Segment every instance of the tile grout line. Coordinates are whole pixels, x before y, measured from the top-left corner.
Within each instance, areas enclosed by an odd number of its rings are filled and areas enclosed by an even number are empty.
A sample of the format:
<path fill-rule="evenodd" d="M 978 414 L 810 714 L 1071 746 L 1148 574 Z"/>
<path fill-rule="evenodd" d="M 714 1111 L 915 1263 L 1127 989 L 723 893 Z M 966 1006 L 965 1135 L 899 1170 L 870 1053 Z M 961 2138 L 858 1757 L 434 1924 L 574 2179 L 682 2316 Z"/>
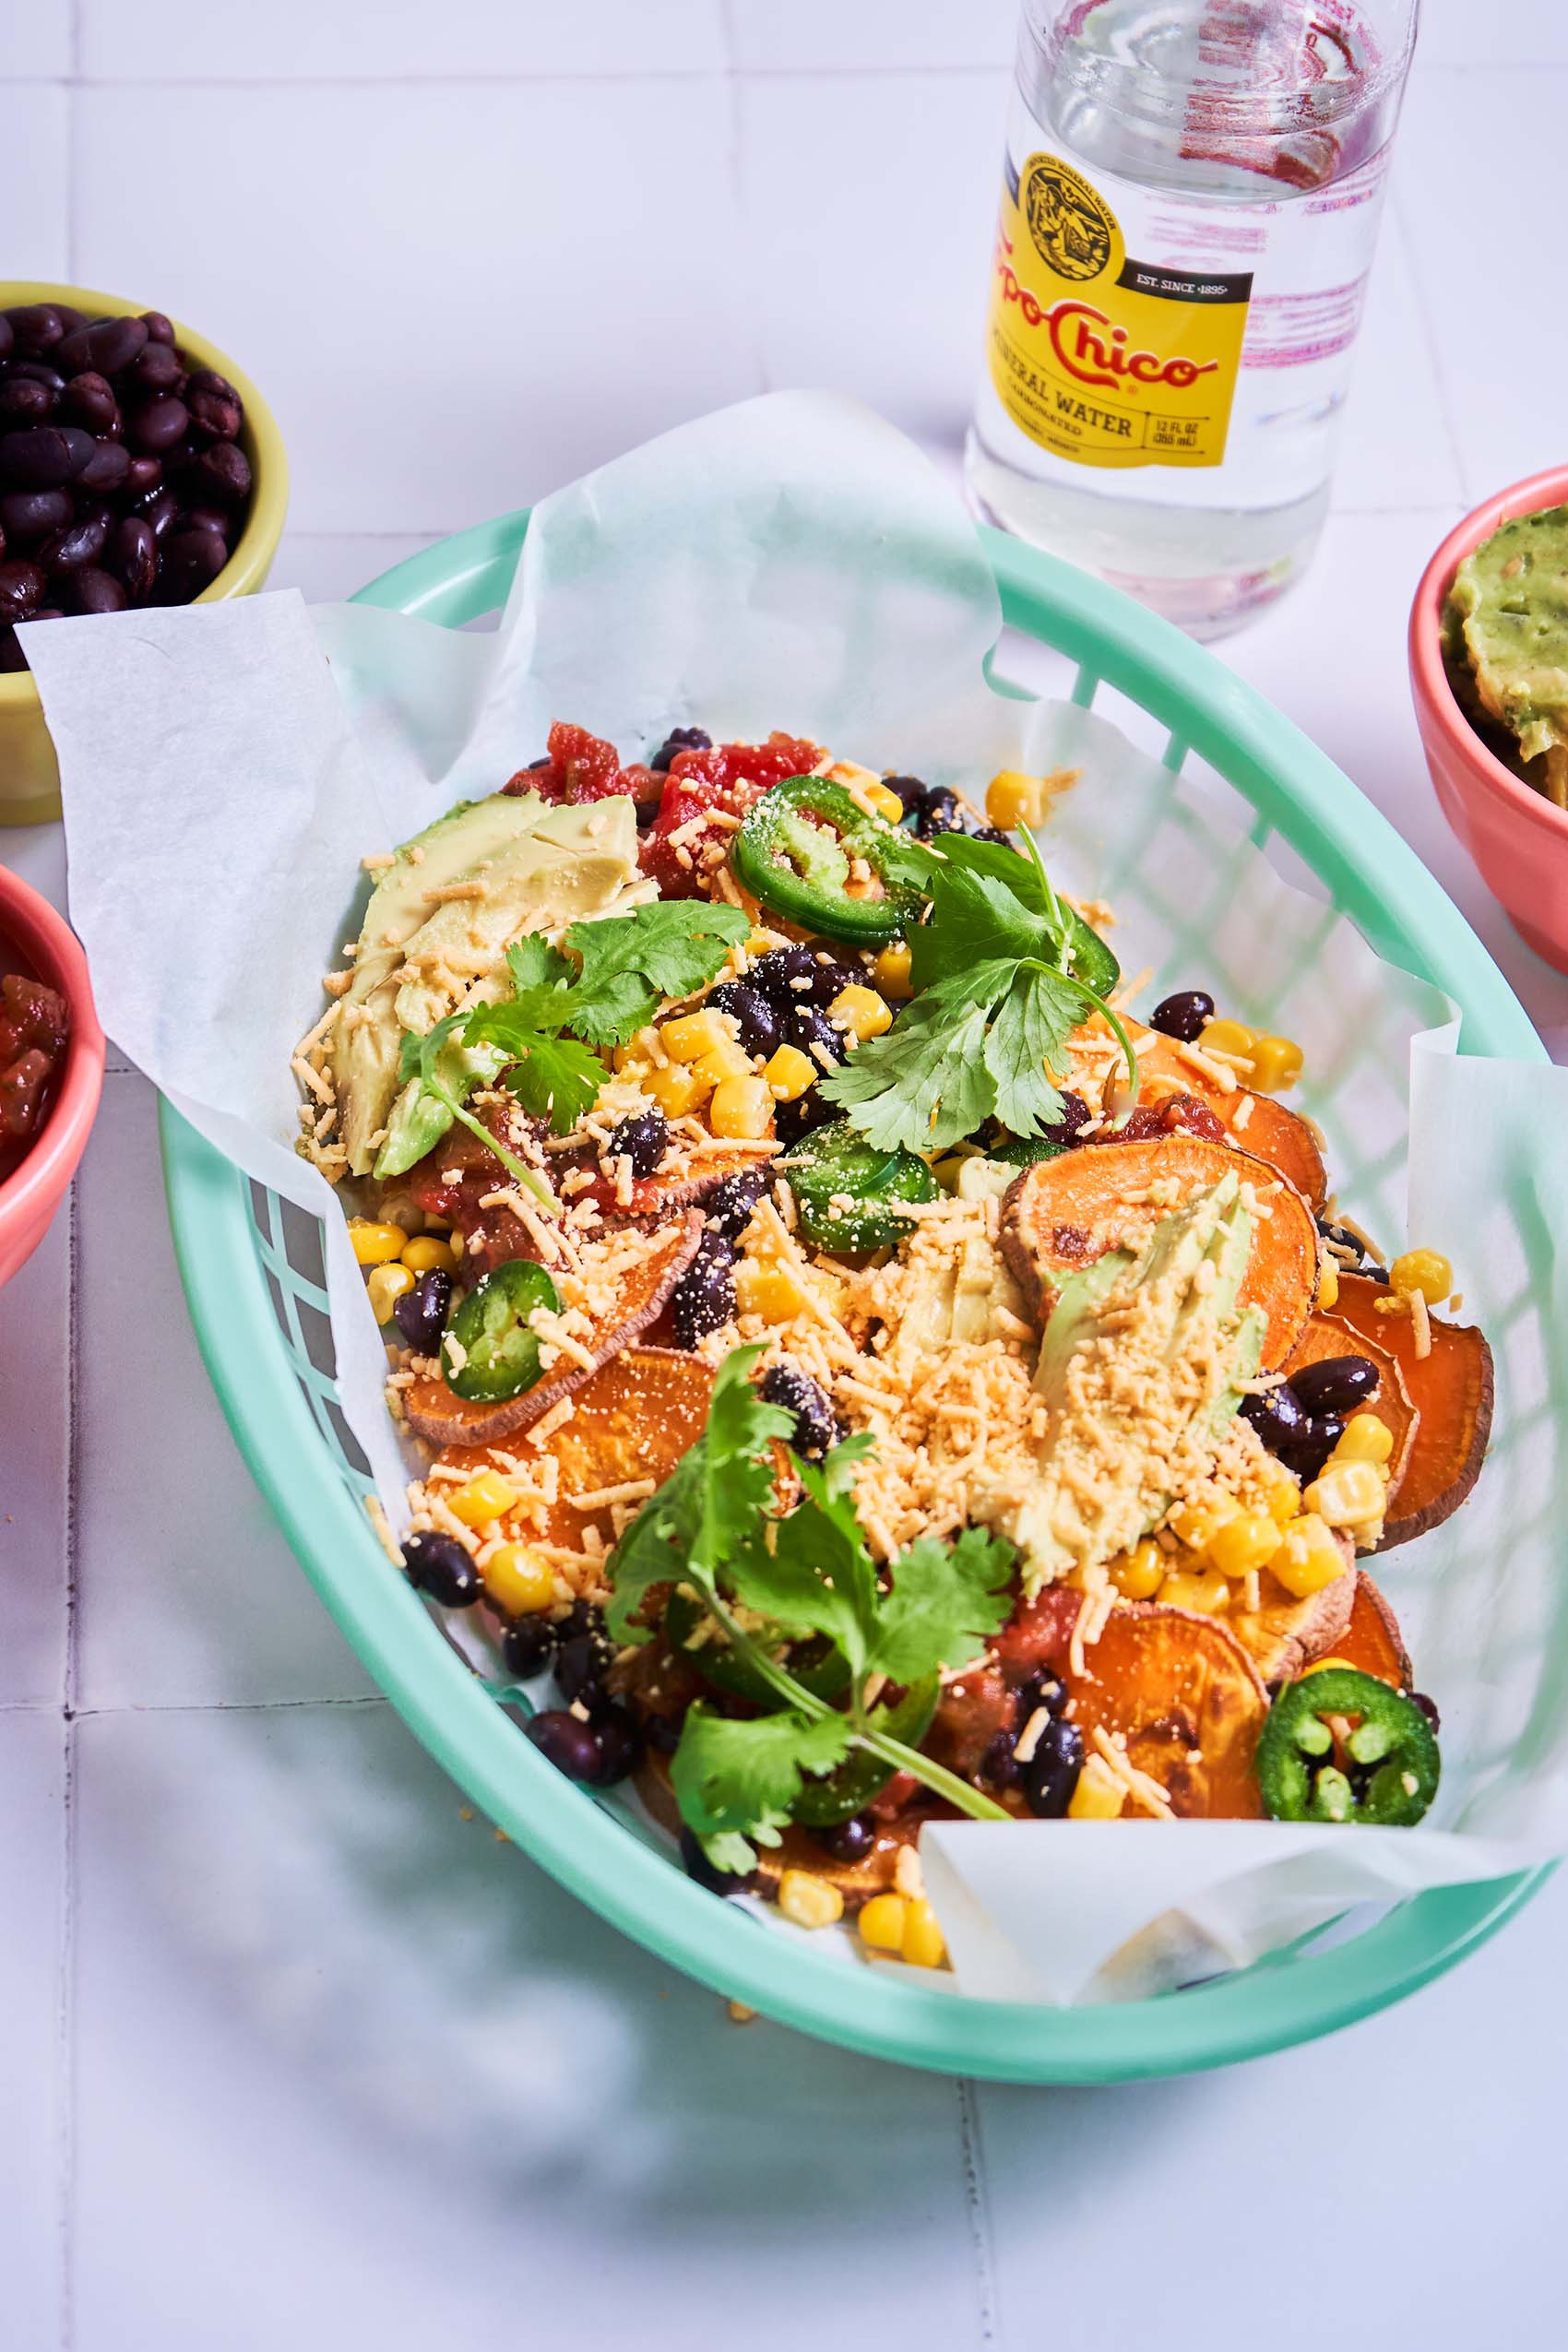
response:
<path fill-rule="evenodd" d="M 1389 189 L 1389 207 L 1397 231 L 1409 278 L 1415 287 L 1420 339 L 1425 352 L 1443 434 L 1460 489 L 1462 505 L 1467 508 L 1472 500 L 1463 443 L 1453 416 L 1427 286 L 1420 267 L 1418 247 L 1408 219 L 1399 190 Z"/>
<path fill-rule="evenodd" d="M 742 76 L 737 63 L 734 15 L 735 0 L 719 0 L 720 20 L 726 56 L 724 77 L 729 133 L 726 154 L 726 176 L 736 231 L 743 239 L 747 212 L 743 129 Z M 754 304 L 750 336 L 759 394 L 773 390 L 767 362 L 764 308 Z"/>
<path fill-rule="evenodd" d="M 969 2078 L 958 2077 L 955 2083 L 957 2108 L 964 2196 L 973 2262 L 979 2331 L 977 2342 L 981 2347 L 998 2344 L 994 2261 L 989 2204 L 989 2191 L 980 2131 L 976 2085 Z"/>

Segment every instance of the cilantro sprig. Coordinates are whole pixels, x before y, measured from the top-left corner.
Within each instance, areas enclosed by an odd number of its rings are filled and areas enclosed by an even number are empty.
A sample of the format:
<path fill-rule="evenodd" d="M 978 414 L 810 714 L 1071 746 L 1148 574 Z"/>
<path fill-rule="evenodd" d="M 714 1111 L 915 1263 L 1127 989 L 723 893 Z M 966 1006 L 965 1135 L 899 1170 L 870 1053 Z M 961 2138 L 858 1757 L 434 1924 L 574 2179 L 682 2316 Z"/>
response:
<path fill-rule="evenodd" d="M 609 1631 L 617 1641 L 636 1645 L 651 1638 L 644 1607 L 652 1589 L 671 1583 L 693 1587 L 737 1654 L 778 1699 L 777 1711 L 743 1719 L 724 1716 L 701 1701 L 688 1708 L 671 1775 L 683 1816 L 719 1867 L 742 1872 L 754 1864 L 754 1844 L 775 1845 L 807 1777 L 825 1776 L 859 1748 L 913 1777 L 973 1818 L 1008 1817 L 975 1788 L 888 1732 L 873 1695 L 883 1681 L 904 1685 L 978 1658 L 1006 1616 L 1015 1548 L 972 1529 L 951 1546 L 923 1537 L 898 1558 L 884 1587 L 853 1510 L 852 1478 L 873 1441 L 857 1436 L 834 1448 L 821 1467 L 795 1460 L 802 1498 L 788 1515 L 773 1515 L 774 1445 L 790 1435 L 791 1416 L 762 1401 L 747 1377 L 764 1349 L 735 1349 L 718 1370 L 706 1431 L 626 1530 L 610 1562 Z M 826 1637 L 850 1669 L 847 1710 L 831 1708 L 789 1669 L 788 1645 L 814 1634 Z M 743 1623 L 741 1612 L 775 1629 L 772 1642 Z"/>
<path fill-rule="evenodd" d="M 1061 1120 L 1063 1103 L 1053 1074 L 1065 1074 L 1067 1039 L 1088 1010 L 1101 1013 L 1124 1051 L 1135 1099 L 1138 1065 L 1126 1029 L 1110 1004 L 1072 969 L 1076 923 L 1050 882 L 1033 837 L 1025 832 L 1028 859 L 1001 845 L 950 834 L 932 857 L 927 883 L 932 916 L 910 933 L 912 1000 L 889 1030 L 860 1046 L 844 1065 L 820 1081 L 820 1089 L 878 1149 L 945 1150 L 993 1116 L 1012 1134 L 1030 1137 Z"/>
<path fill-rule="evenodd" d="M 506 1000 L 448 1016 L 423 1036 L 405 1035 L 400 1046 L 399 1080 L 412 1081 L 487 1146 L 511 1174 L 552 1209 L 558 1205 L 540 1178 L 468 1111 L 460 1086 L 441 1064 L 442 1051 L 454 1036 L 464 1049 L 493 1048 L 500 1080 L 536 1117 L 548 1118 L 555 1134 L 567 1134 L 592 1105 L 609 1074 L 593 1048 L 623 1044 L 650 1021 L 665 998 L 688 995 L 716 976 L 731 945 L 748 934 L 751 921 L 741 909 L 720 903 L 676 901 L 642 904 L 622 916 L 576 922 L 565 932 L 566 954 L 532 933 L 515 942 L 505 956 L 512 992 Z"/>

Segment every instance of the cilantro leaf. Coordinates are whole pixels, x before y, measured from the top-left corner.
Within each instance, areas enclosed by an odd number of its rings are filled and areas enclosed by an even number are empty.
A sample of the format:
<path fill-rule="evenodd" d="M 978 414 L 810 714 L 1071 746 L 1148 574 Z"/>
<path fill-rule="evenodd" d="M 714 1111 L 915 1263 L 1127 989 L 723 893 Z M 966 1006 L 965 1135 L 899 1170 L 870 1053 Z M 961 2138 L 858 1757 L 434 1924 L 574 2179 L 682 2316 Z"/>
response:
<path fill-rule="evenodd" d="M 1047 970 L 1022 969 L 1000 1004 L 985 1041 L 984 1060 L 994 1087 L 994 1116 L 1013 1134 L 1029 1137 L 1062 1117 L 1062 1099 L 1050 1073 L 1066 1073 L 1066 1040 L 1084 1012 L 1081 993 L 1075 984 Z"/>
<path fill-rule="evenodd" d="M 1011 1605 L 1008 1590 L 1017 1552 L 1012 1543 L 969 1527 L 950 1546 L 932 1537 L 921 1537 L 892 1563 L 891 1588 L 880 1597 L 874 1635 L 864 1664 L 865 1673 L 882 1672 L 897 1682 L 910 1683 L 943 1668 L 960 1667 L 983 1655 L 987 1638 L 1005 1622 Z"/>
<path fill-rule="evenodd" d="M 760 1546 L 774 1479 L 771 1443 L 788 1437 L 793 1426 L 790 1415 L 764 1402 L 747 1377 L 765 1349 L 757 1346 L 733 1350 L 718 1369 L 705 1432 L 627 1527 L 610 1562 L 612 1594 L 607 1611 L 608 1630 L 617 1643 L 639 1645 L 649 1638 L 649 1630 L 636 1621 L 648 1590 L 660 1583 L 687 1579 L 707 1586 Z"/>
<path fill-rule="evenodd" d="M 535 1033 L 521 1049 L 519 1060 L 503 1073 L 502 1082 L 536 1117 L 549 1117 L 553 1133 L 567 1135 L 592 1106 L 608 1075 L 603 1063 L 587 1047 L 570 1039 Z"/>
<path fill-rule="evenodd" d="M 731 1562 L 730 1575 L 739 1601 L 790 1625 L 826 1635 L 839 1648 L 858 1682 L 875 1628 L 878 1598 L 875 1571 L 853 1507 L 851 1481 L 854 1467 L 873 1447 L 869 1437 L 852 1438 L 833 1450 L 821 1468 L 801 1460 L 797 1465 L 804 1493 L 795 1510 L 773 1525 L 771 1543 L 754 1544 Z"/>
<path fill-rule="evenodd" d="M 821 1777 L 843 1760 L 851 1744 L 851 1728 L 846 1716 L 830 1713 L 809 1716 L 790 1711 L 744 1720 L 722 1717 L 700 1701 L 689 1708 L 671 1768 L 671 1783 L 684 1821 L 699 1837 L 745 1836 L 774 1846 L 808 1775 Z M 748 1852 L 741 1866 L 750 1868 L 756 1857 Z M 740 1861 L 738 1848 L 725 1849 Z"/>
<path fill-rule="evenodd" d="M 992 1112 L 995 1086 L 983 1059 L 986 1027 L 994 995 L 1010 981 L 1012 968 L 993 962 L 969 976 L 978 1001 L 963 1003 L 961 980 L 951 995 L 944 989 L 929 990 L 909 1004 L 885 1035 L 859 1045 L 843 1066 L 819 1081 L 819 1093 L 843 1109 L 853 1125 L 878 1149 L 942 1150 L 968 1135 Z"/>
<path fill-rule="evenodd" d="M 553 1213 L 560 1206 L 537 1172 L 525 1164 L 468 1110 L 462 1094 L 453 1089 L 440 1065 L 442 1051 L 460 1028 L 465 1046 L 469 1042 L 468 1016 L 457 1014 L 445 1016 L 422 1036 L 405 1032 L 399 1045 L 398 1078 L 403 1085 L 417 1080 L 422 1092 L 439 1102 L 497 1158 L 508 1172 Z M 461 1079 L 464 1094 L 476 1074 L 468 1074 Z"/>
<path fill-rule="evenodd" d="M 699 900 L 656 901 L 637 906 L 625 915 L 574 923 L 566 933 L 566 944 L 581 958 L 581 969 L 571 992 L 570 1026 L 594 1043 L 624 1043 L 651 1018 L 662 998 L 687 996 L 718 974 L 730 946 L 749 935 L 751 921 L 739 908 Z"/>
<path fill-rule="evenodd" d="M 948 869 L 932 879 L 932 921 L 918 927 L 911 935 L 911 981 L 918 993 L 943 980 L 968 976 L 999 961 L 1012 969 L 1022 960 L 1051 954 L 1052 944 L 1046 923 L 999 881 L 985 874 Z"/>

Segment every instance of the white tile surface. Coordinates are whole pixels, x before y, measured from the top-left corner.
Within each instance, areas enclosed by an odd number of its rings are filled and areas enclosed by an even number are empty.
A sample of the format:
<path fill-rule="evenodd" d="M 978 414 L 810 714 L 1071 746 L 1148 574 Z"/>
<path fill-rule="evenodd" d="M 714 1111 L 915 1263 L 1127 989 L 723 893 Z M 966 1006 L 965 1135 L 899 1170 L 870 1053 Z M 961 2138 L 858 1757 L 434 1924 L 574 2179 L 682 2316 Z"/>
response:
<path fill-rule="evenodd" d="M 67 196 L 67 100 L 63 87 L 7 80 L 0 76 L 0 158 L 4 158 L 5 193 L 0 213 L 0 272 L 16 279 L 63 279 L 70 276 Z"/>
<path fill-rule="evenodd" d="M 73 0 L 7 0 L 0 15 L 0 76 L 8 78 L 54 78 L 65 77 L 71 71 Z"/>
<path fill-rule="evenodd" d="M 1016 44 L 1018 11 L 1013 0 L 856 0 L 849 6 L 827 0 L 729 0 L 734 60 L 742 67 L 766 70 L 897 72 L 913 68 L 1010 65 Z"/>
<path fill-rule="evenodd" d="M 977 375 L 1004 139 L 1006 78 L 999 72 L 969 76 L 749 77 L 741 85 L 741 165 L 751 267 L 766 293 L 761 346 L 770 388 L 820 385 L 860 395 L 906 430 L 956 445 L 966 421 Z M 801 158 L 815 156 L 822 168 L 800 169 Z M 830 272 L 822 265 L 830 251 L 842 258 Z"/>
<path fill-rule="evenodd" d="M 268 585 L 277 588 L 297 587 L 312 602 L 344 600 L 428 544 L 428 536 L 391 533 L 362 535 L 319 535 L 290 530 L 284 535 Z"/>
<path fill-rule="evenodd" d="M 84 1341 L 77 1360 L 82 1443 L 75 1499 L 78 1636 L 77 1700 L 82 1706 L 217 1705 L 359 1695 L 370 1687 L 361 1669 L 309 1589 L 235 1447 L 202 1370 L 176 1274 L 160 1181 L 153 1091 L 138 1075 L 112 1075 L 82 1166 L 77 1309 Z"/>
<path fill-rule="evenodd" d="M 69 1394 L 69 1264 L 73 1211 L 65 1205 L 31 1260 L 6 1289 L 1 1330 L 26 1332 L 26 1348 L 0 1348 L 0 1431 L 4 1431 L 4 1472 L 0 1476 L 0 1707 L 24 1703 L 58 1705 L 64 1697 L 67 1571 L 67 1481 L 70 1439 Z"/>
<path fill-rule="evenodd" d="M 742 2315 L 748 2344 L 791 2352 L 802 2339 L 798 2285 L 828 2288 L 830 2341 L 962 2348 L 976 2342 L 973 2271 L 952 2085 L 813 2047 L 764 2024 L 737 2027 L 719 2002 L 644 1956 L 559 1892 L 516 1850 L 458 1817 L 458 1796 L 382 1705 L 90 1718 L 79 1727 L 75 2300 L 77 2352 L 140 2352 L 195 2344 L 194 2312 L 222 2310 L 224 2352 L 374 2344 L 388 2351 L 513 2334 L 532 2309 L 587 2345 L 635 2332 L 645 2344 L 704 2343 L 719 2314 Z M 874 2258 L 896 2215 L 897 2261 Z"/>
<path fill-rule="evenodd" d="M 417 0 L 269 0 L 264 8 L 215 7 L 196 0 L 79 0 L 84 72 L 99 79 L 206 81 L 458 79 L 488 81 L 504 77 L 647 75 L 719 70 L 725 62 L 722 0 L 593 0 L 591 6 L 562 7 L 553 0 L 448 0 L 437 8 Z"/>
<path fill-rule="evenodd" d="M 59 2343 L 64 2204 L 66 2155 L 63 2101 L 63 1884 L 65 1848 L 65 1727 L 57 1713 L 0 1711 L 0 2340 L 16 2352 L 40 2352 Z"/>
<path fill-rule="evenodd" d="M 79 96 L 77 265 L 89 283 L 153 286 L 171 311 L 202 325 L 255 378 L 273 407 L 292 456 L 293 523 L 306 532 L 449 529 L 517 505 L 691 415 L 760 388 L 749 309 L 752 280 L 731 205 L 730 93 L 719 77 L 643 87 L 634 82 L 339 87 L 89 89 Z M 182 173 L 148 178 L 140 169 L 149 138 L 184 159 Z M 223 205 L 192 208 L 190 184 L 223 185 Z M 124 201 L 128 172 L 142 191 L 135 207 Z"/>
<path fill-rule="evenodd" d="M 1562 63 L 1563 23 L 1560 0 L 1506 0 L 1503 6 L 1477 6 L 1474 0 L 1422 0 L 1419 53 L 1424 64 L 1466 66 L 1492 64 L 1529 65 Z"/>

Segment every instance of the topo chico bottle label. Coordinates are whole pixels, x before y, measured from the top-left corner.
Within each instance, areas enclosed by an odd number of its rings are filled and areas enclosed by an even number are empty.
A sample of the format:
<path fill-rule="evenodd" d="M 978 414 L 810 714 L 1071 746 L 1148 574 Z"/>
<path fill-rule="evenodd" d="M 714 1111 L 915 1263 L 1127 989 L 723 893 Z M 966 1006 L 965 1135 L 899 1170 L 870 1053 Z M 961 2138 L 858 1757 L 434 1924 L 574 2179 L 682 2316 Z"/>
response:
<path fill-rule="evenodd" d="M 1223 459 L 1253 283 L 1252 274 L 1185 274 L 1128 256 L 1118 217 L 1096 188 L 1061 157 L 1042 151 L 1030 154 L 1018 172 L 1008 159 L 988 333 L 991 379 L 1005 411 L 1026 435 L 1058 457 L 1095 467 L 1218 466 Z"/>

